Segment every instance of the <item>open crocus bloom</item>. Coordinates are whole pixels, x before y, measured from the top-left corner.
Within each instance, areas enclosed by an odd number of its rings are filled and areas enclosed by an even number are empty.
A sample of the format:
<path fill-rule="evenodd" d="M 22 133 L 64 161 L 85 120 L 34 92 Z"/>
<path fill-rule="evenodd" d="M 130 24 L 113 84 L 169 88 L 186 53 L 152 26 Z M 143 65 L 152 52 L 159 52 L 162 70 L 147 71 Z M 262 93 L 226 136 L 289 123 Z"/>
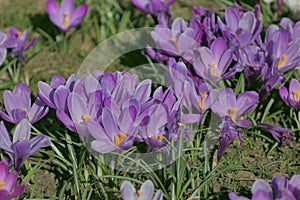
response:
<path fill-rule="evenodd" d="M 240 118 L 255 109 L 256 106 L 258 102 L 258 98 L 259 98 L 257 93 L 252 91 L 249 91 L 239 94 L 237 98 L 236 97 L 236 96 L 231 88 L 226 88 L 219 93 L 219 96 L 215 102 L 212 106 L 212 110 L 222 118 L 226 116 L 232 117 L 231 118 L 236 125 L 244 128 L 248 128 L 251 126 L 251 122 L 247 120 L 239 120 Z"/>
<path fill-rule="evenodd" d="M 298 109 L 296 108 L 300 108 L 300 82 L 295 79 L 293 79 L 290 81 L 289 88 L 288 90 L 286 87 L 281 87 L 279 91 L 280 96 L 283 101 L 289 106 Z"/>
<path fill-rule="evenodd" d="M 79 25 L 87 13 L 88 7 L 87 5 L 83 5 L 79 6 L 76 10 L 75 8 L 73 0 L 63 0 L 60 8 L 59 4 L 53 0 L 48 0 L 47 4 L 46 5 L 46 10 L 49 15 L 52 22 L 54 24 L 63 32 L 67 32 L 73 27 L 75 27 Z"/>
<path fill-rule="evenodd" d="M 0 123 L 0 138 L 1 136 L 0 145 L 0 149 L 4 150 L 6 154 L 8 154 L 13 161 L 14 162 L 14 166 L 16 171 L 19 171 L 23 164 L 25 160 L 27 160 L 30 156 L 36 152 L 41 148 L 45 147 L 50 146 L 50 140 L 47 136 L 43 135 L 39 135 L 31 139 L 30 140 L 31 130 L 31 125 L 27 119 L 23 119 L 17 126 L 14 133 L 13 141 L 11 141 L 9 134 L 2 120 Z"/>
<path fill-rule="evenodd" d="M 148 180 L 144 182 L 141 187 L 140 190 L 136 191 L 136 190 L 133 186 L 129 181 L 124 181 L 121 186 L 121 191 L 122 199 L 125 200 L 162 200 L 163 195 L 161 190 L 158 190 L 153 199 L 154 187 L 152 181 Z"/>
<path fill-rule="evenodd" d="M 23 84 L 17 84 L 14 89 L 13 92 L 12 92 L 8 90 L 5 91 L 3 97 L 4 101 L 4 105 L 6 109 L 7 114 L 0 110 L 0 117 L 6 121 L 17 124 L 18 123 L 23 119 L 27 119 L 31 122 L 29 123 L 34 123 L 38 121 L 44 117 L 48 112 L 48 107 L 43 103 L 41 101 L 38 97 L 33 104 L 32 106 L 31 103 L 31 93 L 27 85 Z"/>

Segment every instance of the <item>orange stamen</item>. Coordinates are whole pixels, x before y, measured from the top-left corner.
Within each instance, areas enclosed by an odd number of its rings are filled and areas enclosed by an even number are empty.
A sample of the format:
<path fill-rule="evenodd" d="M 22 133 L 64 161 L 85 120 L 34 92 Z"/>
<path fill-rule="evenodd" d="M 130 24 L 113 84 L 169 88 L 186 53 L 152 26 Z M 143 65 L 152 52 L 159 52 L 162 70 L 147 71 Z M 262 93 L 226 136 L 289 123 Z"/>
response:
<path fill-rule="evenodd" d="M 63 23 L 64 27 L 68 27 L 69 25 L 70 14 L 69 13 L 65 13 L 64 15 L 64 19 Z"/>
<path fill-rule="evenodd" d="M 235 115 L 235 108 L 231 108 L 230 111 L 230 117 L 233 119 Z"/>
<path fill-rule="evenodd" d="M 138 197 L 142 197 L 140 196 L 144 193 L 142 191 L 138 190 L 137 193 Z"/>
<path fill-rule="evenodd" d="M 176 37 L 174 37 L 170 39 L 175 45 L 177 50 L 178 48 L 178 41 Z"/>
<path fill-rule="evenodd" d="M 216 63 L 215 62 L 211 62 L 209 65 L 211 70 L 211 74 L 214 76 L 218 76 L 217 75 Z"/>
<path fill-rule="evenodd" d="M 182 127 L 183 125 L 184 127 L 184 124 L 180 122 L 178 122 L 178 126 Z"/>
<path fill-rule="evenodd" d="M 297 102 L 299 102 L 300 100 L 300 92 L 297 90 L 295 90 L 292 92 L 294 100 Z"/>
<path fill-rule="evenodd" d="M 91 117 L 90 115 L 83 115 L 82 118 L 83 119 L 86 124 Z"/>
<path fill-rule="evenodd" d="M 119 147 L 123 139 L 127 137 L 128 136 L 124 133 L 120 133 L 119 135 L 114 136 L 115 140 L 115 144 L 118 148 Z"/>
<path fill-rule="evenodd" d="M 4 181 L 0 181 L 0 190 L 4 190 L 5 181 L 4 183 Z"/>
<path fill-rule="evenodd" d="M 207 97 L 207 92 L 203 92 L 201 95 L 201 101 L 198 101 L 198 105 L 201 110 L 204 111 L 205 107 L 205 100 L 204 102 L 206 95 Z"/>
<path fill-rule="evenodd" d="M 160 142 L 165 138 L 161 135 L 162 136 L 155 137 L 157 136 L 152 136 L 152 140 L 153 139 Z"/>
<path fill-rule="evenodd" d="M 21 33 L 19 30 L 17 38 L 18 37 L 19 39 L 22 35 L 22 31 Z"/>
<path fill-rule="evenodd" d="M 278 65 L 278 70 L 282 68 L 283 64 L 285 63 L 287 59 L 287 55 L 283 55 L 280 59 Z"/>
<path fill-rule="evenodd" d="M 21 141 L 25 141 L 27 139 L 24 137 L 19 137 L 19 139 L 17 140 Z"/>

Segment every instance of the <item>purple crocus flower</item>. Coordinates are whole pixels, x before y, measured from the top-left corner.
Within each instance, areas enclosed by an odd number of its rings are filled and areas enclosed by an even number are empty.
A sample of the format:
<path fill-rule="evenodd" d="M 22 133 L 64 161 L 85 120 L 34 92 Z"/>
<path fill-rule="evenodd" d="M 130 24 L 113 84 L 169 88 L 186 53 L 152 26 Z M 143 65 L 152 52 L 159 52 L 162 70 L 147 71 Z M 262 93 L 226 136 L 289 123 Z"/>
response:
<path fill-rule="evenodd" d="M 1 118 L 11 123 L 15 123 L 15 124 L 19 123 L 22 119 L 26 118 L 27 119 L 32 123 L 34 123 L 38 121 L 44 117 L 48 112 L 49 108 L 43 104 L 41 100 L 38 97 L 33 104 L 32 106 L 31 103 L 31 99 L 30 95 L 31 95 L 29 88 L 24 84 L 17 84 L 14 89 L 13 92 L 6 90 L 3 95 L 5 109 L 6 109 L 7 114 L 0 110 L 0 114 Z"/>
<path fill-rule="evenodd" d="M 212 110 L 222 118 L 226 117 L 224 116 L 229 116 L 233 121 L 236 125 L 245 128 L 249 128 L 252 124 L 250 121 L 246 120 L 239 120 L 241 117 L 245 115 L 254 110 L 258 102 L 258 98 L 259 98 L 257 93 L 253 91 L 249 91 L 239 94 L 237 98 L 236 97 L 236 96 L 231 88 L 226 88 L 220 92 L 218 97 L 214 104 L 211 106 Z"/>
<path fill-rule="evenodd" d="M 260 33 L 261 33 L 263 26 L 258 16 L 256 16 L 256 13 L 250 11 L 246 12 L 241 11 L 242 8 L 236 4 L 231 5 L 233 6 L 227 8 L 225 11 L 225 16 L 226 26 L 219 18 L 218 23 L 219 27 L 224 37 L 228 39 L 233 47 L 243 47 L 247 46 L 252 43 L 257 39 L 258 39 Z M 256 10 L 260 8 L 256 6 Z"/>
<path fill-rule="evenodd" d="M 0 194 L 1 200 L 11 200 L 15 198 L 23 193 L 25 188 L 25 184 L 23 183 L 22 183 L 17 186 L 18 173 L 19 172 L 15 171 L 10 172 L 10 165 L 5 157 L 0 162 Z"/>
<path fill-rule="evenodd" d="M 79 25 L 87 13 L 88 7 L 87 5 L 82 5 L 75 9 L 75 6 L 73 0 L 63 0 L 60 7 L 58 3 L 53 0 L 48 0 L 46 4 L 46 10 L 53 24 L 54 24 L 63 32 L 67 32 L 73 27 L 75 27 Z"/>
<path fill-rule="evenodd" d="M 195 39 L 194 41 L 195 34 L 194 30 L 192 28 L 188 27 L 188 23 L 186 22 L 181 18 L 177 18 L 172 24 L 171 30 L 168 26 L 162 25 L 157 25 L 151 35 L 157 46 L 157 48 L 162 50 L 169 55 L 174 56 L 178 56 L 183 55 L 191 49 L 196 43 Z"/>
<path fill-rule="evenodd" d="M 15 45 L 15 40 L 14 40 L 11 38 L 10 38 L 4 33 L 0 31 L 0 64 L 1 66 L 4 61 L 5 61 L 7 54 L 7 48 L 13 48 L 16 44 Z"/>
<path fill-rule="evenodd" d="M 0 141 L 0 148 L 4 150 L 10 157 L 13 160 L 15 169 L 17 171 L 19 171 L 23 164 L 25 160 L 26 160 L 37 151 L 41 148 L 48 147 L 50 144 L 50 140 L 47 136 L 43 135 L 40 135 L 30 139 L 31 131 L 31 125 L 27 119 L 23 119 L 17 126 L 13 137 L 13 141 L 11 141 L 9 134 L 2 120 L 0 123 L 0 137 L 2 138 Z"/>
<path fill-rule="evenodd" d="M 208 80 L 216 83 L 217 82 L 221 80 L 223 80 L 223 78 L 226 74 L 225 73 L 229 66 L 230 66 L 232 59 L 232 52 L 227 46 L 226 40 L 222 38 L 217 38 L 212 44 L 210 48 L 206 47 L 202 47 L 199 52 L 200 54 L 199 58 L 197 58 L 194 62 L 194 68 L 197 74 L 206 80 Z M 232 77 L 234 74 L 233 72 Z"/>
<path fill-rule="evenodd" d="M 130 148 L 133 144 L 133 140 L 136 132 L 134 130 L 133 123 L 135 116 L 135 111 L 131 109 L 128 109 L 128 113 L 118 124 L 118 121 L 109 108 L 105 107 L 102 113 L 102 121 L 103 127 L 96 122 L 91 120 L 87 122 L 87 128 L 89 132 L 95 139 L 91 144 L 91 148 L 96 151 L 102 153 L 106 153 L 121 149 L 121 150 L 125 150 Z"/>
<path fill-rule="evenodd" d="M 137 8 L 146 13 L 154 15 L 158 13 L 159 12 L 163 12 L 167 11 L 170 7 L 175 1 L 176 0 L 132 0 L 132 2 Z"/>
<path fill-rule="evenodd" d="M 148 180 L 144 182 L 141 187 L 140 190 L 136 191 L 136 190 L 132 184 L 128 181 L 124 181 L 121 186 L 121 195 L 123 200 L 161 200 L 163 199 L 163 195 L 161 190 L 158 190 L 153 198 L 154 191 L 154 187 L 152 181 Z"/>
<path fill-rule="evenodd" d="M 176 1 L 174 0 L 132 0 L 132 2 L 137 8 L 146 13 L 153 15 L 158 18 L 157 19 L 159 24 L 166 25 L 168 26 L 171 23 L 172 19 L 172 14 L 169 9 L 171 5 Z"/>
<path fill-rule="evenodd" d="M 263 124 L 259 124 L 264 130 L 271 133 L 273 137 L 276 141 L 282 143 L 280 144 L 285 145 L 289 142 L 290 143 L 292 143 L 294 139 L 294 133 L 290 130 L 277 126 L 267 124 L 261 123 Z"/>
<path fill-rule="evenodd" d="M 287 176 L 277 177 L 274 176 L 272 179 L 272 189 L 270 186 L 267 182 L 261 179 L 257 179 L 252 186 L 251 190 L 252 196 L 251 200 L 262 200 L 260 199 L 267 200 L 285 199 L 294 200 L 298 200 L 300 197 L 300 193 L 299 189 L 300 183 L 300 176 L 298 175 L 294 175 L 289 182 Z M 232 192 L 230 192 L 229 195 L 229 199 L 232 200 L 249 200 L 249 199 L 245 197 L 239 196 Z"/>
<path fill-rule="evenodd" d="M 11 28 L 10 31 L 10 37 L 14 39 L 15 41 L 15 45 L 12 50 L 12 55 L 17 56 L 18 56 L 21 61 L 24 62 L 24 59 L 23 52 L 27 50 L 32 46 L 34 45 L 37 39 L 37 37 L 36 37 L 33 39 L 26 45 L 26 43 L 28 39 L 29 34 L 28 30 L 26 30 L 23 32 L 22 32 L 15 28 Z"/>
<path fill-rule="evenodd" d="M 222 155 L 223 155 L 230 144 L 237 138 L 239 138 L 241 146 L 243 143 L 243 138 L 242 140 L 243 133 L 237 130 L 237 128 L 235 124 L 232 120 L 231 118 L 226 116 L 221 125 L 220 126 L 220 131 L 219 144 L 218 149 L 217 158 L 219 161 Z"/>
<path fill-rule="evenodd" d="M 288 89 L 285 87 L 284 86 L 280 88 L 279 93 L 280 96 L 283 101 L 289 106 L 297 109 L 300 108 L 300 82 L 295 79 L 292 79 L 289 84 L 289 89 Z"/>

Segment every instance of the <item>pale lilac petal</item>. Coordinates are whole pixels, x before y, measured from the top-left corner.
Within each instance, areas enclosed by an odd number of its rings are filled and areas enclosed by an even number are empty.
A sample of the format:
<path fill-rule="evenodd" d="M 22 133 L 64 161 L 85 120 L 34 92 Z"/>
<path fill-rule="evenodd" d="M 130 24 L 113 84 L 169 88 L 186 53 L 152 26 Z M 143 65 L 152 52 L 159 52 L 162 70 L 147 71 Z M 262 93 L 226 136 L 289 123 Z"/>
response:
<path fill-rule="evenodd" d="M 44 103 L 48 106 L 54 109 L 56 108 L 54 104 L 53 103 L 53 92 L 54 92 L 52 87 L 51 87 L 47 84 L 45 82 L 41 82 L 41 80 L 38 84 L 39 92 L 38 91 L 38 96 L 41 100 Z"/>
<path fill-rule="evenodd" d="M 30 155 L 34 154 L 37 151 L 42 148 L 50 146 L 51 142 L 49 138 L 50 137 L 48 137 L 44 135 L 39 135 L 35 137 L 30 140 Z"/>
<path fill-rule="evenodd" d="M 140 190 L 141 194 L 141 197 L 140 195 L 139 200 L 147 200 L 152 199 L 154 190 L 154 187 L 152 181 L 149 180 L 145 181 L 142 185 Z"/>
<path fill-rule="evenodd" d="M 129 181 L 124 181 L 121 186 L 121 195 L 123 199 L 124 200 L 138 200 L 137 193 L 136 195 L 136 190 L 133 186 Z"/>
<path fill-rule="evenodd" d="M 26 119 L 23 119 L 17 126 L 15 132 L 14 131 L 13 143 L 15 143 L 20 140 L 25 140 L 29 141 L 31 133 L 31 126 L 30 122 Z"/>
<path fill-rule="evenodd" d="M 6 146 L 7 148 L 11 148 L 10 147 L 12 143 L 8 132 L 5 126 L 3 121 L 1 121 L 0 124 L 0 139 L 1 137 L 0 144 L 2 146 Z M 1 181 L 1 177 L 0 179 Z"/>
<path fill-rule="evenodd" d="M 29 119 L 32 124 L 40 120 L 41 119 L 48 113 L 49 109 L 39 98 L 37 98 L 32 106 L 29 111 L 28 115 Z"/>
<path fill-rule="evenodd" d="M 101 141 L 103 140 L 95 140 L 91 142 L 91 148 L 96 151 L 100 153 L 108 153 L 114 151 L 116 148 L 109 140 L 105 141 L 106 140 Z"/>

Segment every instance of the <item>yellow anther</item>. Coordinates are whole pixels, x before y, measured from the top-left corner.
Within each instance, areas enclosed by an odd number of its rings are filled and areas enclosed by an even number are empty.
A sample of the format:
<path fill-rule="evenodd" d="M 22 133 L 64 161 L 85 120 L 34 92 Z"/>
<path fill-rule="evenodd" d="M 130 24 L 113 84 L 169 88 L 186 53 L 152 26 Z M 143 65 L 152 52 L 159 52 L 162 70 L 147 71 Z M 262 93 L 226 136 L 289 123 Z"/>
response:
<path fill-rule="evenodd" d="M 70 14 L 69 13 L 65 13 L 64 15 L 64 19 L 63 23 L 64 27 L 68 27 L 69 25 Z"/>
<path fill-rule="evenodd" d="M 183 125 L 184 127 L 184 124 L 180 122 L 178 122 L 178 126 L 182 127 Z"/>
<path fill-rule="evenodd" d="M 198 105 L 201 110 L 204 111 L 205 107 L 205 97 L 207 96 L 207 92 L 203 92 L 201 95 L 201 101 L 198 101 Z"/>
<path fill-rule="evenodd" d="M 152 140 L 153 139 L 160 142 L 165 138 L 161 135 L 161 136 L 156 137 L 158 136 L 152 136 Z"/>
<path fill-rule="evenodd" d="M 19 39 L 22 35 L 22 31 L 21 33 L 19 30 L 17 38 L 18 37 Z"/>
<path fill-rule="evenodd" d="M 4 190 L 5 181 L 4 183 L 4 181 L 0 181 L 0 190 Z"/>
<path fill-rule="evenodd" d="M 118 148 L 119 147 L 123 139 L 127 137 L 128 136 L 124 133 L 120 133 L 119 135 L 114 136 L 115 140 L 115 144 Z"/>
<path fill-rule="evenodd" d="M 235 115 L 235 108 L 231 108 L 230 111 L 230 117 L 233 119 Z"/>
<path fill-rule="evenodd" d="M 90 115 L 83 115 L 82 118 L 83 119 L 86 124 L 91 117 Z"/>
<path fill-rule="evenodd" d="M 210 67 L 211 73 L 213 76 L 217 76 L 217 67 L 216 69 L 217 66 L 215 62 L 211 62 L 209 65 Z"/>
<path fill-rule="evenodd" d="M 178 41 L 176 37 L 174 37 L 170 39 L 175 45 L 177 50 L 178 50 Z"/>
<path fill-rule="evenodd" d="M 141 197 L 143 193 L 142 191 L 138 190 L 137 193 L 138 197 Z"/>
<path fill-rule="evenodd" d="M 296 90 L 292 91 L 293 96 L 294 100 L 294 101 L 299 102 L 300 100 L 300 92 L 297 90 Z"/>
<path fill-rule="evenodd" d="M 27 139 L 24 137 L 19 137 L 19 139 L 17 140 L 21 141 L 25 141 Z"/>
<path fill-rule="evenodd" d="M 287 55 L 283 55 L 280 59 L 278 65 L 278 70 L 282 68 L 283 64 L 285 63 L 287 59 Z"/>

